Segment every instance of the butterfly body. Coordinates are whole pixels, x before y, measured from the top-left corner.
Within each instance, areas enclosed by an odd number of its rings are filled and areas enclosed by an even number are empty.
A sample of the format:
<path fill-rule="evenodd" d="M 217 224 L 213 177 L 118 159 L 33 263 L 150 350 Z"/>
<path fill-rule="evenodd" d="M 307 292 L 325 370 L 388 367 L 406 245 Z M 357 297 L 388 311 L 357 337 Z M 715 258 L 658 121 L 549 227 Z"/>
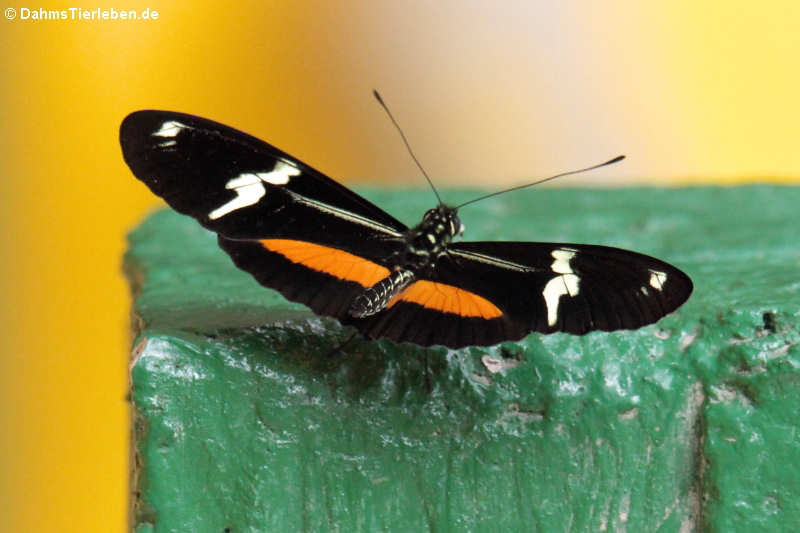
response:
<path fill-rule="evenodd" d="M 456 208 L 442 204 L 426 212 L 419 224 L 409 228 L 379 208 L 298 159 L 254 137 L 218 123 L 190 115 L 165 111 L 138 111 L 128 116 L 121 125 L 120 136 L 124 159 L 136 176 L 177 211 L 191 216 L 218 235 L 218 242 L 238 267 L 250 273 L 260 284 L 280 291 L 287 299 L 305 304 L 317 314 L 330 316 L 370 337 L 455 348 L 520 339 L 532 331 L 582 334 L 595 330 L 633 329 L 654 322 L 683 304 L 693 290 L 690 278 L 664 261 L 633 252 L 595 245 L 523 242 L 455 242 L 463 230 Z"/>
<path fill-rule="evenodd" d="M 448 246 L 454 237 L 460 233 L 462 227 L 455 208 L 442 205 L 426 212 L 421 223 L 407 231 L 405 237 L 406 246 L 404 251 L 403 266 L 415 270 L 434 269 L 439 258 L 447 252 Z"/>

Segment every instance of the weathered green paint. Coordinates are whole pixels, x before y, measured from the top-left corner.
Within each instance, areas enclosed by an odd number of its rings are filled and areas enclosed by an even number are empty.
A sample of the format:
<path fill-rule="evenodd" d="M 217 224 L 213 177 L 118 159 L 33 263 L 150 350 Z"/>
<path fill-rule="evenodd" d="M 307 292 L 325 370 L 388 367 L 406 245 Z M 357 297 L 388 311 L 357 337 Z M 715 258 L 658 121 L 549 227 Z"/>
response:
<path fill-rule="evenodd" d="M 258 286 L 248 275 L 236 270 L 209 234 L 192 220 L 167 211 L 154 214 L 132 234 L 125 268 L 134 285 L 135 357 L 131 371 L 138 498 L 132 519 L 137 532 L 374 531 L 496 532 L 501 531 L 792 531 L 800 522 L 800 348 L 800 209 L 800 189 L 787 187 L 692 188 L 688 189 L 572 190 L 540 189 L 470 206 L 461 213 L 469 239 L 541 240 L 609 244 L 655 255 L 685 270 L 695 281 L 695 294 L 682 309 L 653 326 L 632 332 L 594 333 L 583 337 L 531 335 L 522 342 L 454 351 L 358 340 L 333 357 L 325 357 L 349 332 Z M 395 193 L 368 191 L 367 196 L 410 224 L 433 202 L 429 192 Z M 475 194 L 459 190 L 444 195 L 454 204 Z M 485 357 L 500 361 L 503 370 L 493 374 Z"/>

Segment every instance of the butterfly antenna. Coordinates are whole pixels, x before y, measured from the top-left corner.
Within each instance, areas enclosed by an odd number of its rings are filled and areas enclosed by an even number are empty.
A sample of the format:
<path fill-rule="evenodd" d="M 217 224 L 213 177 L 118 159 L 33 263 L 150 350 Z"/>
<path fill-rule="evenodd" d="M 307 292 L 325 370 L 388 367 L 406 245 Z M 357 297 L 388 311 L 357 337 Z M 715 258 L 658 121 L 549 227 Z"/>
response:
<path fill-rule="evenodd" d="M 404 133 L 380 95 L 377 90 L 373 90 L 373 94 L 377 101 L 383 108 L 396 128 L 400 135 L 410 155 L 426 179 L 437 198 L 441 206 L 442 203 L 441 198 L 427 173 L 424 169 L 415 155 Z"/>
<path fill-rule="evenodd" d="M 517 186 L 485 195 L 461 204 L 455 208 L 458 209 L 466 205 L 495 196 L 540 184 L 558 178 L 588 171 L 616 163 L 626 158 L 626 155 L 620 155 L 603 163 L 580 169 L 562 173 L 527 184 Z"/>

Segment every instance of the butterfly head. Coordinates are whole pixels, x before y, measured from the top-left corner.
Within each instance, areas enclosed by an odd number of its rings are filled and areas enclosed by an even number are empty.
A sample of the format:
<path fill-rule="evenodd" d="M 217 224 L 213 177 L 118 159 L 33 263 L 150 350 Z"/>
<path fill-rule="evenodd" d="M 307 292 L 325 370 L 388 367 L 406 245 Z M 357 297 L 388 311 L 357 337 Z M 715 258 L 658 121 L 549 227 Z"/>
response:
<path fill-rule="evenodd" d="M 465 228 L 461 222 L 457 214 L 457 209 L 441 204 L 435 208 L 428 210 L 423 217 L 423 220 L 420 226 L 426 228 L 428 232 L 435 235 L 439 238 L 443 238 L 448 241 L 457 236 L 459 236 L 464 232 Z"/>

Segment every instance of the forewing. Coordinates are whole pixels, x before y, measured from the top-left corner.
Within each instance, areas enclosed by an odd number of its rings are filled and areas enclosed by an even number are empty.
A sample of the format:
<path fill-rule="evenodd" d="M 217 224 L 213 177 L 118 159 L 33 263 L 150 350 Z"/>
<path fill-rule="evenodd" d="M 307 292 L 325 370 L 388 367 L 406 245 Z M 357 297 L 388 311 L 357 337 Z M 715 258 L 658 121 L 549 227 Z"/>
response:
<path fill-rule="evenodd" d="M 634 252 L 606 246 L 548 243 L 466 242 L 453 245 L 448 259 L 440 264 L 434 275 L 444 281 L 463 278 L 466 288 L 491 300 L 516 322 L 524 323 L 529 330 L 546 333 L 558 331 L 580 334 L 595 330 L 635 329 L 654 322 L 675 310 L 689 298 L 693 288 L 690 278 L 677 268 L 658 259 Z"/>
<path fill-rule="evenodd" d="M 692 293 L 692 282 L 682 271 L 660 260 L 638 253 L 602 246 L 549 243 L 470 242 L 452 244 L 447 255 L 440 257 L 434 270 L 420 274 L 423 280 L 409 287 L 389 309 L 356 325 L 368 335 L 425 345 L 440 344 L 454 348 L 470 345 L 489 345 L 506 340 L 520 339 L 532 331 L 550 333 L 559 331 L 577 334 L 598 330 L 634 329 L 655 322 L 680 306 Z M 418 286 L 422 283 L 430 284 L 423 290 Z"/>
<path fill-rule="evenodd" d="M 194 217 L 205 227 L 231 239 L 293 238 L 333 246 L 344 246 L 356 242 L 376 243 L 371 249 L 378 255 L 396 250 L 394 244 L 382 249 L 380 243 L 397 239 L 407 227 L 366 200 L 299 160 L 256 138 L 216 122 L 185 114 L 162 111 L 138 111 L 127 116 L 119 130 L 124 159 L 136 176 L 177 211 Z"/>

